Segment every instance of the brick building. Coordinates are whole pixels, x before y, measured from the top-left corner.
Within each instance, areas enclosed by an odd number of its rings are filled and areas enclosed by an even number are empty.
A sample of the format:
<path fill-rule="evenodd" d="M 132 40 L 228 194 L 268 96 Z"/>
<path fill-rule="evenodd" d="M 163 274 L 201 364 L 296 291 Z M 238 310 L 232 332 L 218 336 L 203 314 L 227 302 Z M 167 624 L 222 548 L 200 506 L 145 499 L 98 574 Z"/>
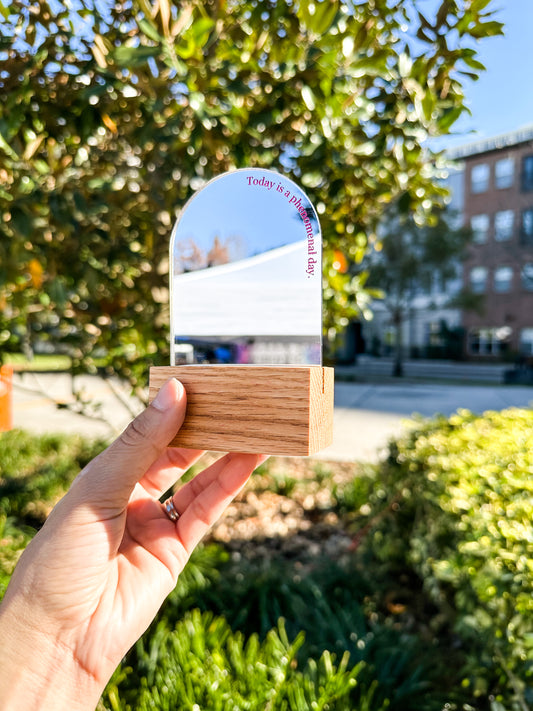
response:
<path fill-rule="evenodd" d="M 460 341 L 462 312 L 452 304 L 462 288 L 461 268 L 458 264 L 457 276 L 444 282 L 437 274 L 430 289 L 426 290 L 416 286 L 404 307 L 401 340 L 405 358 L 453 358 L 462 353 L 462 346 Z M 395 352 L 397 333 L 389 311 L 384 301 L 376 300 L 372 304 L 373 320 L 362 322 L 360 337 L 365 353 L 388 356 Z M 459 228 L 463 218 L 464 181 L 464 171 L 462 161 L 458 160 L 456 165 L 451 167 L 445 183 L 450 192 L 450 223 Z M 445 331 L 451 336 L 454 341 L 446 340 Z M 372 255 L 377 261 L 379 255 Z M 371 269 L 370 262 L 366 265 Z"/>
<path fill-rule="evenodd" d="M 516 354 L 533 355 L 533 124 L 517 131 L 467 145 L 455 151 L 453 157 L 463 164 L 463 221 L 474 229 L 474 241 L 464 266 L 464 287 L 483 297 L 481 314 L 471 310 L 462 312 L 462 324 L 466 333 L 466 356 L 471 357 L 499 357 Z"/>

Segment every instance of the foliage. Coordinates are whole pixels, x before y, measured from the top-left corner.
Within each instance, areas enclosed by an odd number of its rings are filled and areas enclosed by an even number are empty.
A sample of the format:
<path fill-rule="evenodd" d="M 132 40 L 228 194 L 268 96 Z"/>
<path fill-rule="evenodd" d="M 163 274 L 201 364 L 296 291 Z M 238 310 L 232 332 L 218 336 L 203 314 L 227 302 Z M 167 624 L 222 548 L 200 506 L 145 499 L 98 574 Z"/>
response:
<path fill-rule="evenodd" d="M 66 355 L 34 355 L 30 360 L 21 353 L 14 353 L 4 355 L 4 363 L 12 365 L 17 372 L 31 371 L 34 372 L 46 372 L 69 371 L 71 364 L 70 358 Z"/>
<path fill-rule="evenodd" d="M 214 711 L 229 708 L 236 709 L 299 709 L 303 710 L 334 708 L 340 711 L 350 709 L 350 691 L 357 684 L 358 667 L 349 667 L 347 654 L 338 662 L 326 651 L 317 663 L 311 660 L 302 672 L 296 666 L 296 653 L 302 641 L 301 635 L 290 643 L 281 622 L 276 630 L 271 630 L 262 643 L 255 634 L 245 639 L 241 633 L 234 633 L 223 618 L 193 610 L 172 631 L 163 625 L 158 628 L 140 658 L 140 670 L 143 675 L 124 690 L 124 679 L 132 670 L 121 670 L 118 675 L 119 684 L 110 684 L 106 693 L 111 711 L 125 711 L 129 709 L 181 709 L 208 708 Z"/>
<path fill-rule="evenodd" d="M 15 524 L 12 519 L 0 513 L 0 601 L 3 596 L 11 575 L 20 556 L 25 547 L 30 541 L 34 531 L 26 527 Z"/>
<path fill-rule="evenodd" d="M 202 609 L 224 615 L 233 629 L 237 629 L 248 635 L 258 634 L 263 640 L 282 617 L 289 637 L 296 637 L 303 631 L 306 637 L 302 640 L 297 659 L 302 663 L 309 659 L 317 659 L 328 650 L 340 658 L 349 653 L 350 664 L 362 664 L 358 676 L 358 684 L 351 694 L 353 708 L 409 710 L 417 704 L 427 710 L 441 711 L 443 702 L 453 695 L 444 693 L 446 672 L 435 656 L 430 665 L 426 648 L 410 633 L 396 629 L 380 620 L 375 611 L 376 584 L 369 579 L 361 560 L 350 556 L 337 562 L 317 555 L 312 561 L 284 559 L 280 554 L 267 559 L 241 558 L 223 568 L 217 584 L 196 597 L 196 604 Z"/>
<path fill-rule="evenodd" d="M 103 441 L 90 441 L 76 435 L 67 436 L 58 434 L 35 436 L 19 430 L 13 430 L 0 434 L 0 515 L 15 519 L 20 523 L 38 526 L 43 523 L 51 508 L 64 493 L 73 479 L 85 465 L 103 449 L 104 445 Z"/>
<path fill-rule="evenodd" d="M 22 551 L 75 476 L 103 447 L 103 442 L 89 442 L 77 436 L 51 435 L 36 436 L 16 430 L 0 434 L 0 598 L 2 597 L 14 567 Z"/>
<path fill-rule="evenodd" d="M 403 329 L 415 296 L 420 293 L 431 294 L 436 287 L 443 292 L 447 283 L 459 277 L 462 263 L 472 239 L 472 230 L 453 225 L 453 215 L 448 215 L 442 210 L 433 215 L 433 224 L 422 227 L 416 225 L 410 216 L 393 216 L 380 239 L 379 251 L 370 251 L 366 258 L 370 275 L 370 284 L 382 288 L 385 294 L 383 302 L 395 330 L 395 354 L 394 375 L 402 375 L 403 346 L 402 337 Z"/>
<path fill-rule="evenodd" d="M 533 517 L 533 411 L 510 409 L 500 413 L 488 412 L 479 417 L 464 410 L 448 419 L 440 418 L 420 425 L 410 434 L 392 445 L 389 460 L 379 469 L 376 489 L 371 498 L 374 516 L 378 510 L 385 514 L 374 529 L 372 545 L 380 559 L 395 565 L 413 567 L 421 577 L 442 618 L 450 621 L 467 657 L 462 685 L 476 698 L 493 699 L 495 708 L 524 710 L 533 707 L 533 543 L 531 524 Z"/>
<path fill-rule="evenodd" d="M 73 356 L 73 368 L 95 369 L 95 357 L 134 383 L 143 380 L 149 361 L 168 361 L 168 237 L 175 216 L 187 198 L 209 178 L 233 167 L 272 166 L 303 184 L 321 214 L 326 250 L 327 330 L 332 333 L 366 305 L 363 276 L 340 271 L 331 255 L 335 249 L 351 261 L 361 261 L 385 206 L 397 202 L 420 221 L 431 207 L 442 200 L 444 190 L 433 181 L 440 165 L 422 145 L 427 138 L 447 133 L 464 110 L 462 82 L 482 71 L 473 42 L 502 31 L 487 8 L 489 0 L 442 1 L 431 16 L 418 0 L 342 2 L 263 2 L 148 0 L 66 4 L 17 0 L 1 6 L 0 70 L 0 346 L 5 352 L 46 340 L 60 344 Z"/>
<path fill-rule="evenodd" d="M 335 478 L 327 465 L 310 463 L 309 475 L 317 475 L 312 484 L 285 460 L 285 478 L 279 476 L 279 463 L 267 461 L 254 483 L 255 495 L 301 497 L 317 487 L 333 491 L 339 530 L 353 542 L 333 556 L 282 548 L 277 538 L 235 542 L 227 549 L 212 543 L 198 548 L 152 626 L 120 665 L 99 706 L 103 710 L 166 708 L 224 708 L 231 697 L 234 708 L 315 708 L 404 711 L 422 707 L 426 711 L 526 711 L 532 707 L 533 667 L 533 560 L 532 521 L 533 413 L 524 409 L 475 416 L 467 411 L 421 423 L 391 445 L 388 459 L 371 471 Z M 2 470 L 0 502 L 0 587 L 5 585 L 21 550 L 72 477 L 99 449 L 74 437 L 33 437 L 12 431 L 0 437 Z"/>

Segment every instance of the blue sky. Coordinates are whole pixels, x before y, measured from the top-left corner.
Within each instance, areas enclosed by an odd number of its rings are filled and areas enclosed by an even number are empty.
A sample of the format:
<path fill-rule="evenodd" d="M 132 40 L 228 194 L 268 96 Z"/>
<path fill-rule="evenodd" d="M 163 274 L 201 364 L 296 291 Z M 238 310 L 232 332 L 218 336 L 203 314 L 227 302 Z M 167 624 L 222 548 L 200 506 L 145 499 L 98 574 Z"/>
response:
<path fill-rule="evenodd" d="M 236 171 L 212 181 L 192 198 L 182 213 L 172 239 L 174 258 L 179 264 L 181 256 L 189 253 L 189 247 L 192 242 L 206 254 L 213 247 L 215 236 L 230 249 L 231 262 L 309 238 L 304 223 L 297 207 L 307 208 L 310 204 L 303 191 L 290 180 L 274 172 L 256 168 Z M 316 221 L 312 220 L 312 226 L 316 231 Z"/>
<path fill-rule="evenodd" d="M 504 36 L 485 39 L 478 43 L 479 59 L 485 66 L 487 70 L 477 82 L 469 82 L 465 87 L 466 102 L 472 112 L 472 116 L 465 116 L 454 126 L 454 133 L 458 134 L 442 140 L 442 148 L 454 147 L 465 143 L 511 131 L 533 122 L 533 0 L 494 0 L 492 6 L 496 12 L 494 19 L 504 23 Z"/>

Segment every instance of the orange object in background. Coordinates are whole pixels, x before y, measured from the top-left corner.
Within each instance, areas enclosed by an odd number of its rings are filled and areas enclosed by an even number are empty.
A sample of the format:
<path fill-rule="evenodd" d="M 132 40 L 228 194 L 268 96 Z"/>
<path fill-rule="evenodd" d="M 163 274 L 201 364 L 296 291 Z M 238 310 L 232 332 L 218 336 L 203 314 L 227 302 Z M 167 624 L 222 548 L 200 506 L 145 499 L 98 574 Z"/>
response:
<path fill-rule="evenodd" d="M 335 270 L 343 274 L 347 272 L 348 268 L 348 263 L 346 258 L 342 252 L 338 250 L 334 250 L 333 263 L 332 265 Z"/>
<path fill-rule="evenodd" d="M 12 389 L 13 367 L 9 365 L 5 365 L 0 368 L 0 432 L 11 430 L 13 425 L 12 422 Z"/>

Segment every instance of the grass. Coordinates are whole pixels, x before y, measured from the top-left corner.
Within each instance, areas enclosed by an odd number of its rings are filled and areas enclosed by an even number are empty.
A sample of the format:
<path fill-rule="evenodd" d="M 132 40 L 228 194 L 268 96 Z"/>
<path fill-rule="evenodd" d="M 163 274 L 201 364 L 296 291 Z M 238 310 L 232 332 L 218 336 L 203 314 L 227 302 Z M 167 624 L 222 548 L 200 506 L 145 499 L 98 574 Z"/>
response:
<path fill-rule="evenodd" d="M 31 359 L 29 359 L 21 353 L 14 353 L 3 355 L 3 364 L 10 365 L 17 371 L 50 372 L 59 372 L 68 371 L 71 366 L 71 361 L 70 357 L 66 355 L 56 354 L 47 355 L 43 354 L 36 355 Z"/>

